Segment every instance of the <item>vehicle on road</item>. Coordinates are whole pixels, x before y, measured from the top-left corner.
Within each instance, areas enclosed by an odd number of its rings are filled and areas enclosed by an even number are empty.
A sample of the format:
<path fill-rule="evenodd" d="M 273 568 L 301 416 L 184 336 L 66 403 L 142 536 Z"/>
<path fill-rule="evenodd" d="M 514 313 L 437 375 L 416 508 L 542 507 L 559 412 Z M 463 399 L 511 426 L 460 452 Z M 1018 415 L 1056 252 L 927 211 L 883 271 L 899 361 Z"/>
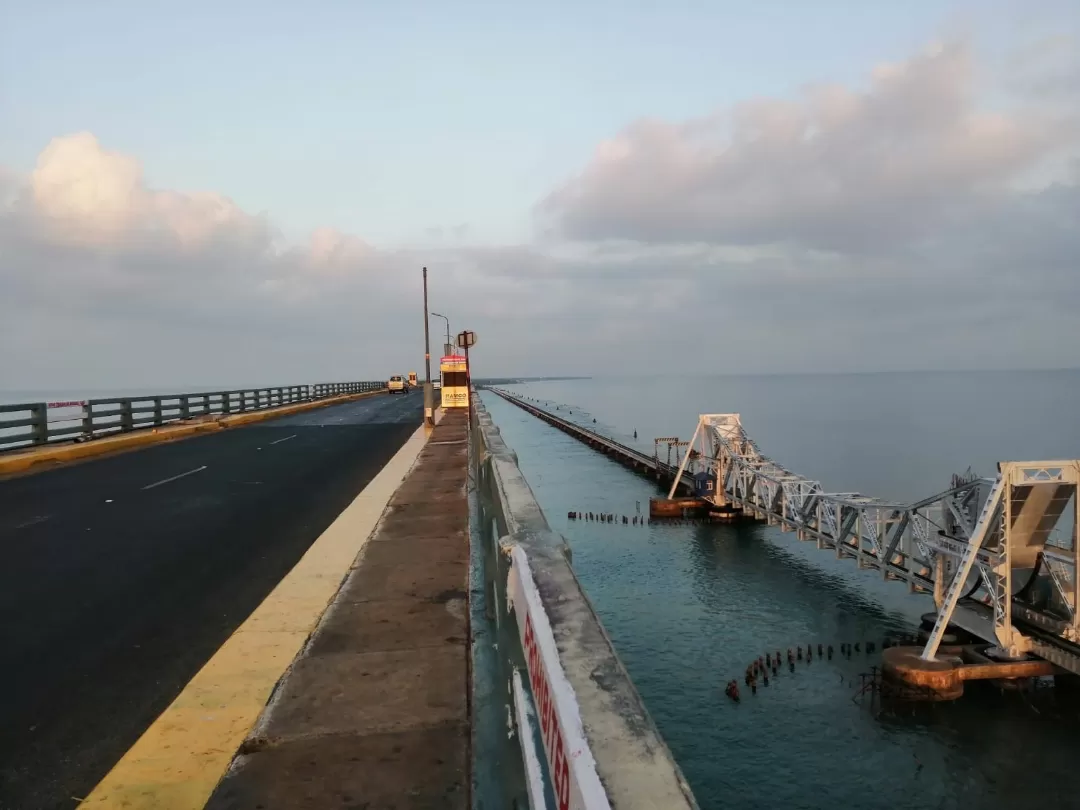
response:
<path fill-rule="evenodd" d="M 410 387 L 417 388 L 418 384 L 417 372 L 413 371 L 409 372 L 408 379 L 408 383 Z"/>
<path fill-rule="evenodd" d="M 395 375 L 390 378 L 387 386 L 389 394 L 408 394 L 408 387 L 403 377 L 399 375 Z"/>

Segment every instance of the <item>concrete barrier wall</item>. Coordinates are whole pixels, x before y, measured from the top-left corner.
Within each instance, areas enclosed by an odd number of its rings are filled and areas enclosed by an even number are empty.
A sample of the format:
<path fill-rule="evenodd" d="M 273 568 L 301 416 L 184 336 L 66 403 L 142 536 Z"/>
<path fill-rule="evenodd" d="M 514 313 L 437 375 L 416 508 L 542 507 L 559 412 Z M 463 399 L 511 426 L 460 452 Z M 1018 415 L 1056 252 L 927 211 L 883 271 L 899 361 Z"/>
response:
<path fill-rule="evenodd" d="M 520 806 L 623 810 L 698 807 L 686 782 L 649 715 L 573 571 L 570 550 L 564 539 L 550 528 L 509 447 L 475 393 L 471 438 L 472 478 L 479 505 L 477 535 L 484 548 L 485 599 L 498 646 L 496 673 L 506 687 L 489 693 L 504 698 L 503 716 L 510 718 L 522 749 L 518 763 L 506 763 L 505 776 L 511 768 L 522 784 Z"/>

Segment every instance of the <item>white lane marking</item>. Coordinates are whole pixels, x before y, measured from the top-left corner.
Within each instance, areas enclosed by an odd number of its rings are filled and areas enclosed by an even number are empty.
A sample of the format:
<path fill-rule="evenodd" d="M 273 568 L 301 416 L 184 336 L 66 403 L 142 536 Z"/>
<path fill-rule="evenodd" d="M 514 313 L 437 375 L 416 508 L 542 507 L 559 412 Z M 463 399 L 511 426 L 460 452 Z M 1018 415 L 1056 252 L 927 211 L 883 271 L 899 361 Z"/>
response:
<path fill-rule="evenodd" d="M 45 516 L 36 516 L 14 527 L 17 530 L 26 528 L 47 521 L 52 518 L 50 514 Z"/>
<path fill-rule="evenodd" d="M 148 490 L 202 471 L 208 468 L 206 465 L 200 467 L 160 481 L 153 483 L 142 488 L 144 490 Z"/>
<path fill-rule="evenodd" d="M 287 437 L 271 442 L 270 445 L 274 445 L 288 440 L 296 437 L 297 434 L 294 434 Z"/>

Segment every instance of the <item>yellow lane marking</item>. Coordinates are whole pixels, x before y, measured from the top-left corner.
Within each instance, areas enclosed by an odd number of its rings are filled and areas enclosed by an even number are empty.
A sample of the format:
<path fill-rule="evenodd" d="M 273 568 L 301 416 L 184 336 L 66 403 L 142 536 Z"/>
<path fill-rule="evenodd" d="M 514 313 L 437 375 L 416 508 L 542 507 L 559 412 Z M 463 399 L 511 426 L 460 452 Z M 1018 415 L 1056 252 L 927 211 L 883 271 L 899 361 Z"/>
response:
<path fill-rule="evenodd" d="M 421 427 L 318 539 L 285 578 L 215 654 L 79 806 L 90 808 L 122 808 L 129 810 L 195 810 L 204 806 L 237 750 L 258 719 L 275 686 L 311 634 L 377 524 L 391 498 L 421 452 L 430 432 Z"/>

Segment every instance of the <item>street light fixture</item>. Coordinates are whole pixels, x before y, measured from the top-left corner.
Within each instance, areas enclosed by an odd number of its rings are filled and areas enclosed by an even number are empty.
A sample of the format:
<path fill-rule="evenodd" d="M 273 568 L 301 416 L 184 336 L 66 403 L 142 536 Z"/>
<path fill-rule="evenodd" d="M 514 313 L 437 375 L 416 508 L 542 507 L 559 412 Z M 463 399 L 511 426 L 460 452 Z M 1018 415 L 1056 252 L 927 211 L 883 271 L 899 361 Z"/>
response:
<path fill-rule="evenodd" d="M 450 326 L 448 318 L 444 315 L 434 312 L 429 313 L 433 317 L 438 317 L 443 319 L 446 324 L 446 341 L 444 345 L 444 348 L 447 354 L 452 346 L 450 338 Z"/>

